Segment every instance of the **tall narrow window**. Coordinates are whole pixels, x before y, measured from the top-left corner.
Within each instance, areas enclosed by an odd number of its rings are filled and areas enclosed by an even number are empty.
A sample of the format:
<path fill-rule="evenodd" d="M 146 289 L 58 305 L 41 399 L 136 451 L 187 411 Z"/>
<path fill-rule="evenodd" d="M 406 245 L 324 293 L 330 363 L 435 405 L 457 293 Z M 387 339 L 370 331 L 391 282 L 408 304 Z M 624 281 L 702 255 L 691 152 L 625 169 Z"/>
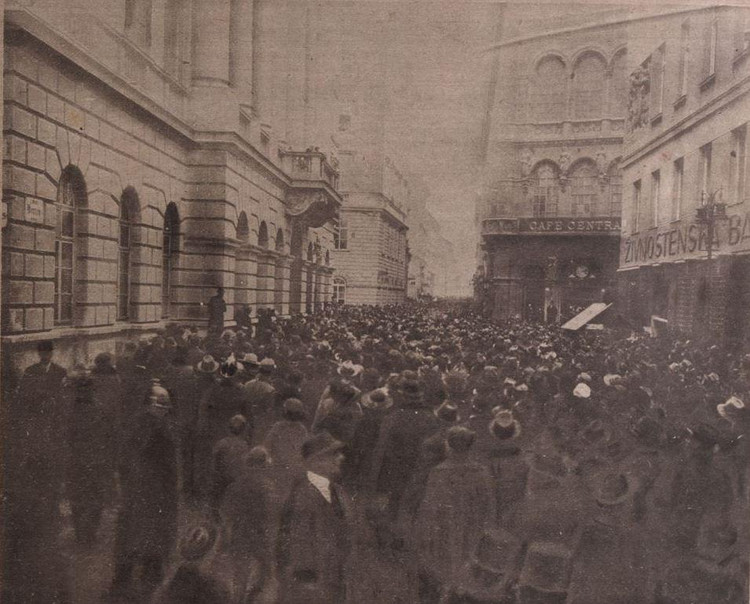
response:
<path fill-rule="evenodd" d="M 732 131 L 732 147 L 730 153 L 730 160 L 729 164 L 730 172 L 729 179 L 730 187 L 731 203 L 740 203 L 744 200 L 745 192 L 746 166 L 746 134 L 747 130 L 746 125 Z"/>
<path fill-rule="evenodd" d="M 610 199 L 609 216 L 616 217 L 620 217 L 622 209 L 622 172 L 617 164 L 613 164 L 610 168 L 609 173 L 609 183 Z"/>
<path fill-rule="evenodd" d="M 129 317 L 130 299 L 130 283 L 132 218 L 130 205 L 125 193 L 121 199 L 120 207 L 119 230 L 118 286 L 118 299 L 117 312 L 118 320 L 127 320 Z"/>
<path fill-rule="evenodd" d="M 339 225 L 334 229 L 334 248 L 337 250 L 348 250 L 348 226 L 346 220 L 343 216 L 339 216 Z"/>
<path fill-rule="evenodd" d="M 678 158 L 673 165 L 673 196 L 671 210 L 671 220 L 679 220 L 681 213 L 684 185 L 684 158 Z"/>
<path fill-rule="evenodd" d="M 592 161 L 581 161 L 571 172 L 571 190 L 572 214 L 574 217 L 583 216 L 590 216 L 594 214 L 596 210 L 599 190 L 596 167 Z"/>
<path fill-rule="evenodd" d="M 678 82 L 679 88 L 679 97 L 683 96 L 687 94 L 688 86 L 688 79 L 690 60 L 689 54 L 690 48 L 690 20 L 685 20 L 682 24 L 681 29 L 680 56 Z"/>
<path fill-rule="evenodd" d="M 54 319 L 56 324 L 71 324 L 73 319 L 73 304 L 75 217 L 76 208 L 85 203 L 85 186 L 82 175 L 76 168 L 70 166 L 62 172 L 58 191 L 55 248 L 55 271 L 54 292 L 55 308 Z"/>
<path fill-rule="evenodd" d="M 593 54 L 587 54 L 576 62 L 573 74 L 573 86 L 572 105 L 575 117 L 579 119 L 588 119 L 601 117 L 603 113 L 605 64 L 602 58 Z"/>
<path fill-rule="evenodd" d="M 652 110 L 652 118 L 660 115 L 663 111 L 665 75 L 665 65 L 666 45 L 662 44 L 652 56 L 653 58 L 651 62 L 652 78 L 651 88 L 653 105 Z"/>
<path fill-rule="evenodd" d="M 661 186 L 660 171 L 656 171 L 652 172 L 651 179 L 651 226 L 657 226 L 660 221 L 660 206 Z"/>
<path fill-rule="evenodd" d="M 337 304 L 345 304 L 346 300 L 346 283 L 343 279 L 339 277 L 335 277 L 333 281 L 333 302 Z"/>
<path fill-rule="evenodd" d="M 171 310 L 173 283 L 173 276 L 175 271 L 178 251 L 179 233 L 179 218 L 176 205 L 172 202 L 167 206 L 164 218 L 162 255 L 163 259 L 162 266 L 162 318 L 169 318 L 171 314 Z"/>
<path fill-rule="evenodd" d="M 637 233 L 640 228 L 640 218 L 642 198 L 641 181 L 639 180 L 633 183 L 633 188 L 632 227 L 632 232 Z"/>
<path fill-rule="evenodd" d="M 613 60 L 611 74 L 610 113 L 612 117 L 621 118 L 627 116 L 627 107 L 629 95 L 630 85 L 627 69 L 627 52 L 623 50 L 617 54 Z"/>
<path fill-rule="evenodd" d="M 538 166 L 534 171 L 532 181 L 533 185 L 531 189 L 532 213 L 534 217 L 554 216 L 557 214 L 558 200 L 558 181 L 555 169 L 551 164 L 545 163 Z"/>
<path fill-rule="evenodd" d="M 712 180 L 712 146 L 710 143 L 700 148 L 700 157 L 701 161 L 700 174 L 700 187 L 699 196 L 702 202 L 711 194 Z"/>
<path fill-rule="evenodd" d="M 565 91 L 567 86 L 565 65 L 557 56 L 549 56 L 542 59 L 537 65 L 529 91 L 529 105 L 531 109 L 531 119 L 540 122 L 551 122 L 560 121 L 566 118 L 566 104 Z"/>
<path fill-rule="evenodd" d="M 718 19 L 713 19 L 710 24 L 707 35 L 705 58 L 705 77 L 707 78 L 715 74 L 718 36 Z"/>

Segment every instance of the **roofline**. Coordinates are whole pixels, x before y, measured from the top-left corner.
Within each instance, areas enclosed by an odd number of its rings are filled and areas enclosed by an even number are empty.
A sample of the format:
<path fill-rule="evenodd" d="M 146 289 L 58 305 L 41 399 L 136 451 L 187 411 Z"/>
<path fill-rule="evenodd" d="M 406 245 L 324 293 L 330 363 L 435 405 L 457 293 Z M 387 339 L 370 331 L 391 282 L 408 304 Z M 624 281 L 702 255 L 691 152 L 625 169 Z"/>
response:
<path fill-rule="evenodd" d="M 711 10 L 719 8 L 730 8 L 734 7 L 747 8 L 746 6 L 730 4 L 720 4 L 716 5 L 696 6 L 688 8 L 682 8 L 670 10 L 666 10 L 657 14 L 641 15 L 628 18 L 624 18 L 576 27 L 550 31 L 528 36 L 513 39 L 503 42 L 493 44 L 485 48 L 483 52 L 487 53 L 504 48 L 533 41 L 542 38 L 547 38 L 555 36 L 620 25 L 641 21 L 706 10 Z"/>

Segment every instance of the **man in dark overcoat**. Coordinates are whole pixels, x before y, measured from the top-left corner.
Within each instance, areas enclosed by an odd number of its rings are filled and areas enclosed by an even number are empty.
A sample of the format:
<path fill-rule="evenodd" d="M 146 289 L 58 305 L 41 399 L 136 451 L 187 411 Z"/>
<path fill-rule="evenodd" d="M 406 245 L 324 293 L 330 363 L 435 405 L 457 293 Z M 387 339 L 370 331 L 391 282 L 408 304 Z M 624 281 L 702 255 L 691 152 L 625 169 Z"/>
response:
<path fill-rule="evenodd" d="M 163 577 L 164 568 L 172 549 L 176 537 L 178 493 L 177 488 L 177 450 L 167 422 L 166 416 L 170 409 L 170 403 L 167 391 L 157 383 L 152 384 L 147 408 L 135 419 L 132 430 L 126 439 L 119 470 L 122 488 L 122 502 L 117 523 L 115 541 L 115 572 L 112 589 L 113 595 L 129 594 L 134 572 L 138 565 L 142 566 L 142 580 L 141 601 L 147 601 L 147 597 L 159 584 Z"/>
<path fill-rule="evenodd" d="M 329 604 L 346 602 L 346 587 L 345 564 L 349 550 L 349 529 L 348 522 L 350 506 L 340 488 L 334 481 L 340 472 L 343 456 L 342 451 L 344 444 L 336 440 L 326 431 L 310 437 L 303 445 L 302 452 L 305 461 L 306 475 L 296 482 L 282 513 L 277 557 L 280 591 L 279 604 Z"/>

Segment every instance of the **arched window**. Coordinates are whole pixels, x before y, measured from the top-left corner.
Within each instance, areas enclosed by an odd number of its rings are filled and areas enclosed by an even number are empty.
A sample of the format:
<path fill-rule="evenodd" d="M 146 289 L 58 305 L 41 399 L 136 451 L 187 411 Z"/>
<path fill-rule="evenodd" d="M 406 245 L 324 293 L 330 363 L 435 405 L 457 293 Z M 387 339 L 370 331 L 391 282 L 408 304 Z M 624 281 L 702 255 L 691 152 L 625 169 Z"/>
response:
<path fill-rule="evenodd" d="M 570 173 L 571 189 L 571 202 L 572 214 L 574 217 L 581 216 L 591 216 L 596 212 L 598 205 L 598 172 L 596 166 L 592 160 L 583 160 L 574 166 Z"/>
<path fill-rule="evenodd" d="M 269 238 L 267 225 L 265 221 L 262 221 L 259 226 L 258 239 L 258 246 L 264 248 L 268 248 L 269 244 Z"/>
<path fill-rule="evenodd" d="M 612 64 L 610 88 L 610 113 L 612 117 L 625 117 L 629 95 L 629 81 L 626 62 L 627 58 L 626 51 L 623 50 L 617 54 L 613 60 Z"/>
<path fill-rule="evenodd" d="M 572 106 L 574 110 L 574 117 L 578 119 L 602 118 L 604 97 L 604 82 L 605 64 L 603 59 L 598 54 L 588 53 L 581 57 L 576 63 L 573 73 L 573 83 Z"/>
<path fill-rule="evenodd" d="M 327 266 L 330 265 L 330 251 L 328 250 L 326 250 L 325 255 L 325 263 Z"/>
<path fill-rule="evenodd" d="M 179 248 L 179 215 L 175 202 L 171 202 L 167 205 L 164 217 L 163 234 L 162 261 L 162 318 L 168 318 L 171 313 L 172 287 L 174 280 L 174 276 Z"/>
<path fill-rule="evenodd" d="M 284 251 L 284 247 L 285 243 L 284 238 L 284 233 L 281 227 L 277 231 L 275 245 L 275 251 L 283 253 Z"/>
<path fill-rule="evenodd" d="M 333 280 L 333 292 L 332 301 L 337 304 L 346 304 L 346 283 L 344 279 L 340 277 L 335 277 Z"/>
<path fill-rule="evenodd" d="M 553 56 L 547 56 L 538 63 L 532 78 L 532 84 L 530 88 L 530 96 L 531 118 L 536 121 L 546 122 L 563 121 L 566 117 L 566 70 L 565 65 L 559 57 Z"/>
<path fill-rule="evenodd" d="M 118 320 L 127 320 L 130 314 L 131 296 L 130 279 L 132 258 L 131 254 L 134 220 L 137 215 L 139 205 L 136 192 L 132 187 L 127 187 L 123 193 L 120 200 L 119 233 L 118 243 L 119 247 L 118 266 L 118 291 L 117 314 Z"/>
<path fill-rule="evenodd" d="M 313 262 L 314 256 L 314 249 L 313 244 L 311 241 L 308 245 L 307 254 L 307 261 L 309 262 Z"/>
<path fill-rule="evenodd" d="M 56 324 L 70 324 L 73 319 L 73 294 L 75 251 L 75 215 L 77 208 L 86 206 L 86 187 L 83 176 L 78 168 L 73 166 L 68 166 L 62 172 L 58 188 L 57 203 L 56 235 L 55 242 L 54 318 Z"/>
<path fill-rule="evenodd" d="M 532 215 L 536 217 L 553 216 L 557 215 L 559 194 L 559 185 L 556 166 L 550 162 L 545 162 L 538 165 L 533 171 L 531 180 L 532 184 L 530 191 L 532 206 Z"/>
<path fill-rule="evenodd" d="M 239 214 L 237 223 L 236 232 L 236 238 L 242 243 L 246 243 L 249 238 L 249 230 L 248 219 L 246 214 L 244 211 Z"/>

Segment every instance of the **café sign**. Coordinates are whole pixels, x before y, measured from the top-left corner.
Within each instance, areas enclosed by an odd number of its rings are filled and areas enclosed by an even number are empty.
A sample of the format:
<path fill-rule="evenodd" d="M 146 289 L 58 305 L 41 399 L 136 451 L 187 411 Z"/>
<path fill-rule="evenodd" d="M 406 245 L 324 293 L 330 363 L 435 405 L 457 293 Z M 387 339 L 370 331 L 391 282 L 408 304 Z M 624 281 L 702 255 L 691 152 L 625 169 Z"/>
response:
<path fill-rule="evenodd" d="M 519 232 L 539 234 L 596 234 L 619 233 L 621 229 L 621 222 L 619 217 L 599 218 L 558 217 L 554 218 L 519 218 Z"/>
<path fill-rule="evenodd" d="M 706 226 L 695 222 L 680 221 L 625 238 L 621 241 L 620 268 L 633 267 L 671 261 L 704 258 L 708 252 L 708 231 Z M 717 220 L 714 229 L 712 247 L 712 253 L 733 253 L 750 251 L 750 212 L 728 215 L 726 220 Z"/>

